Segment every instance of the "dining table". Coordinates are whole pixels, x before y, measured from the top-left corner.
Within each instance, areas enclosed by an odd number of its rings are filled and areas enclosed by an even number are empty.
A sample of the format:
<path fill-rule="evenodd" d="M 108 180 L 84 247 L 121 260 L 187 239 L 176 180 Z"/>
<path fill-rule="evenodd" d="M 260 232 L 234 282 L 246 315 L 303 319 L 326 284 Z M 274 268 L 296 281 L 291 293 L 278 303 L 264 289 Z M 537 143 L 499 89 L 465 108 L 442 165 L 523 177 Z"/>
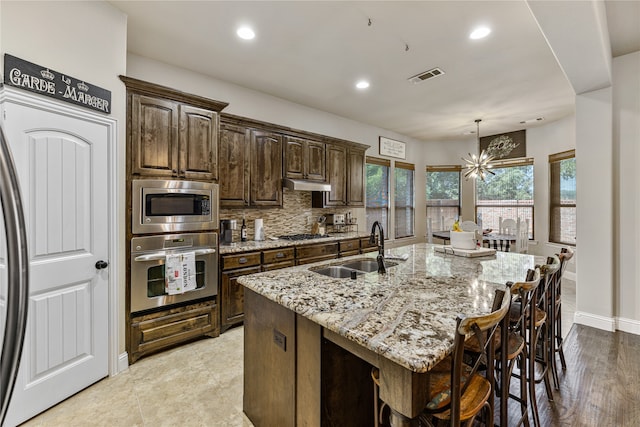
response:
<path fill-rule="evenodd" d="M 499 251 L 509 252 L 513 243 L 514 245 L 516 241 L 516 235 L 487 232 L 483 232 L 483 246 L 485 247 L 492 248 Z M 450 233 L 453 231 L 444 230 L 446 231 L 435 231 L 431 233 L 434 238 L 440 239 L 446 242 L 450 241 Z"/>
<path fill-rule="evenodd" d="M 489 313 L 495 289 L 505 289 L 505 283 L 524 280 L 528 271 L 545 260 L 525 254 L 498 252 L 482 257 L 470 258 L 437 252 L 434 244 L 416 244 L 385 251 L 386 274 L 375 271 L 338 277 L 324 275 L 328 268 L 369 260 L 375 263 L 375 254 L 365 254 L 238 277 L 245 289 L 245 347 L 244 412 L 256 426 L 322 425 L 330 419 L 338 419 L 345 425 L 371 425 L 367 405 L 357 406 L 369 400 L 364 394 L 368 373 L 372 366 L 379 369 L 381 383 L 379 396 L 390 408 L 391 426 L 417 426 L 417 418 L 428 400 L 429 371 L 452 351 L 456 316 Z M 276 402 L 272 396 L 281 396 Z"/>

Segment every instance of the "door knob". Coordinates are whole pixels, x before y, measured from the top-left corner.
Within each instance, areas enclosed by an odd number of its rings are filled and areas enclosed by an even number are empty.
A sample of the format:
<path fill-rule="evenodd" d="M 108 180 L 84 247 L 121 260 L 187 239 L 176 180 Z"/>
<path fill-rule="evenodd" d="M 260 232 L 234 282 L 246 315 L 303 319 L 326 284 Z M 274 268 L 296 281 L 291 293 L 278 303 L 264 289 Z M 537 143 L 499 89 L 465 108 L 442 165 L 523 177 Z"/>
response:
<path fill-rule="evenodd" d="M 96 261 L 95 268 L 99 270 L 102 269 L 106 268 L 108 266 L 108 262 L 107 262 L 103 260 Z"/>

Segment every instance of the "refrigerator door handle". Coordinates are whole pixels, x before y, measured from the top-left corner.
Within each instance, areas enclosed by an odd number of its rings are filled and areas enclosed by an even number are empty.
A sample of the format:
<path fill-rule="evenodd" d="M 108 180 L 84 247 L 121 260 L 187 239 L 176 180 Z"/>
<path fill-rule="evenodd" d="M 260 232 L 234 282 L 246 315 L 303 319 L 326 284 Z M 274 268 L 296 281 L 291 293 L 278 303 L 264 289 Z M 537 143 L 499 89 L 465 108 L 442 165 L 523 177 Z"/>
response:
<path fill-rule="evenodd" d="M 16 380 L 22 351 L 26 327 L 29 289 L 28 270 L 28 255 L 25 222 L 17 174 L 3 129 L 0 126 L 0 199 L 2 206 L 7 242 L 7 281 L 6 320 L 0 360 L 0 426 L 4 422 Z"/>

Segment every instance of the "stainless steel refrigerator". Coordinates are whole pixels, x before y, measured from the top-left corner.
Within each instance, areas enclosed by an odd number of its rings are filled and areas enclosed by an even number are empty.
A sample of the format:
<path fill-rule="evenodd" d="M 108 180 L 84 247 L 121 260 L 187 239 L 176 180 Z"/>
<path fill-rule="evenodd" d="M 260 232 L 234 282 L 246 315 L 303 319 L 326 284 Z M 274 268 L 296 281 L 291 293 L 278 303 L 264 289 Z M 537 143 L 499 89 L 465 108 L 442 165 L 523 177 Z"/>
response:
<path fill-rule="evenodd" d="M 6 256 L 4 260 L 0 259 L 6 269 L 6 292 L 5 307 L 6 317 L 0 321 L 4 320 L 4 331 L 0 349 L 0 426 L 4 422 L 17 376 L 26 328 L 29 287 L 28 272 L 28 255 L 25 223 L 16 170 L 4 132 L 0 127 L 0 198 L 4 223 L 3 234 L 0 238 L 0 244 L 6 247 Z"/>

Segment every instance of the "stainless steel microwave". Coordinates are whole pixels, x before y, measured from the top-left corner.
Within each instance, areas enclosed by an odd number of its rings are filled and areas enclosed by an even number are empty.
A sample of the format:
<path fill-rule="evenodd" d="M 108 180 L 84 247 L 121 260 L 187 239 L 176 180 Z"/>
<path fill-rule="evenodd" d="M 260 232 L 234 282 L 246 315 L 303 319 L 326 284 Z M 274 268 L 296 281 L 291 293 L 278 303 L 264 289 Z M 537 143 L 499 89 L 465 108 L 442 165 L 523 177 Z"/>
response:
<path fill-rule="evenodd" d="M 218 185 L 213 183 L 179 180 L 141 180 L 132 180 L 132 234 L 167 233 L 189 231 L 218 230 Z"/>

